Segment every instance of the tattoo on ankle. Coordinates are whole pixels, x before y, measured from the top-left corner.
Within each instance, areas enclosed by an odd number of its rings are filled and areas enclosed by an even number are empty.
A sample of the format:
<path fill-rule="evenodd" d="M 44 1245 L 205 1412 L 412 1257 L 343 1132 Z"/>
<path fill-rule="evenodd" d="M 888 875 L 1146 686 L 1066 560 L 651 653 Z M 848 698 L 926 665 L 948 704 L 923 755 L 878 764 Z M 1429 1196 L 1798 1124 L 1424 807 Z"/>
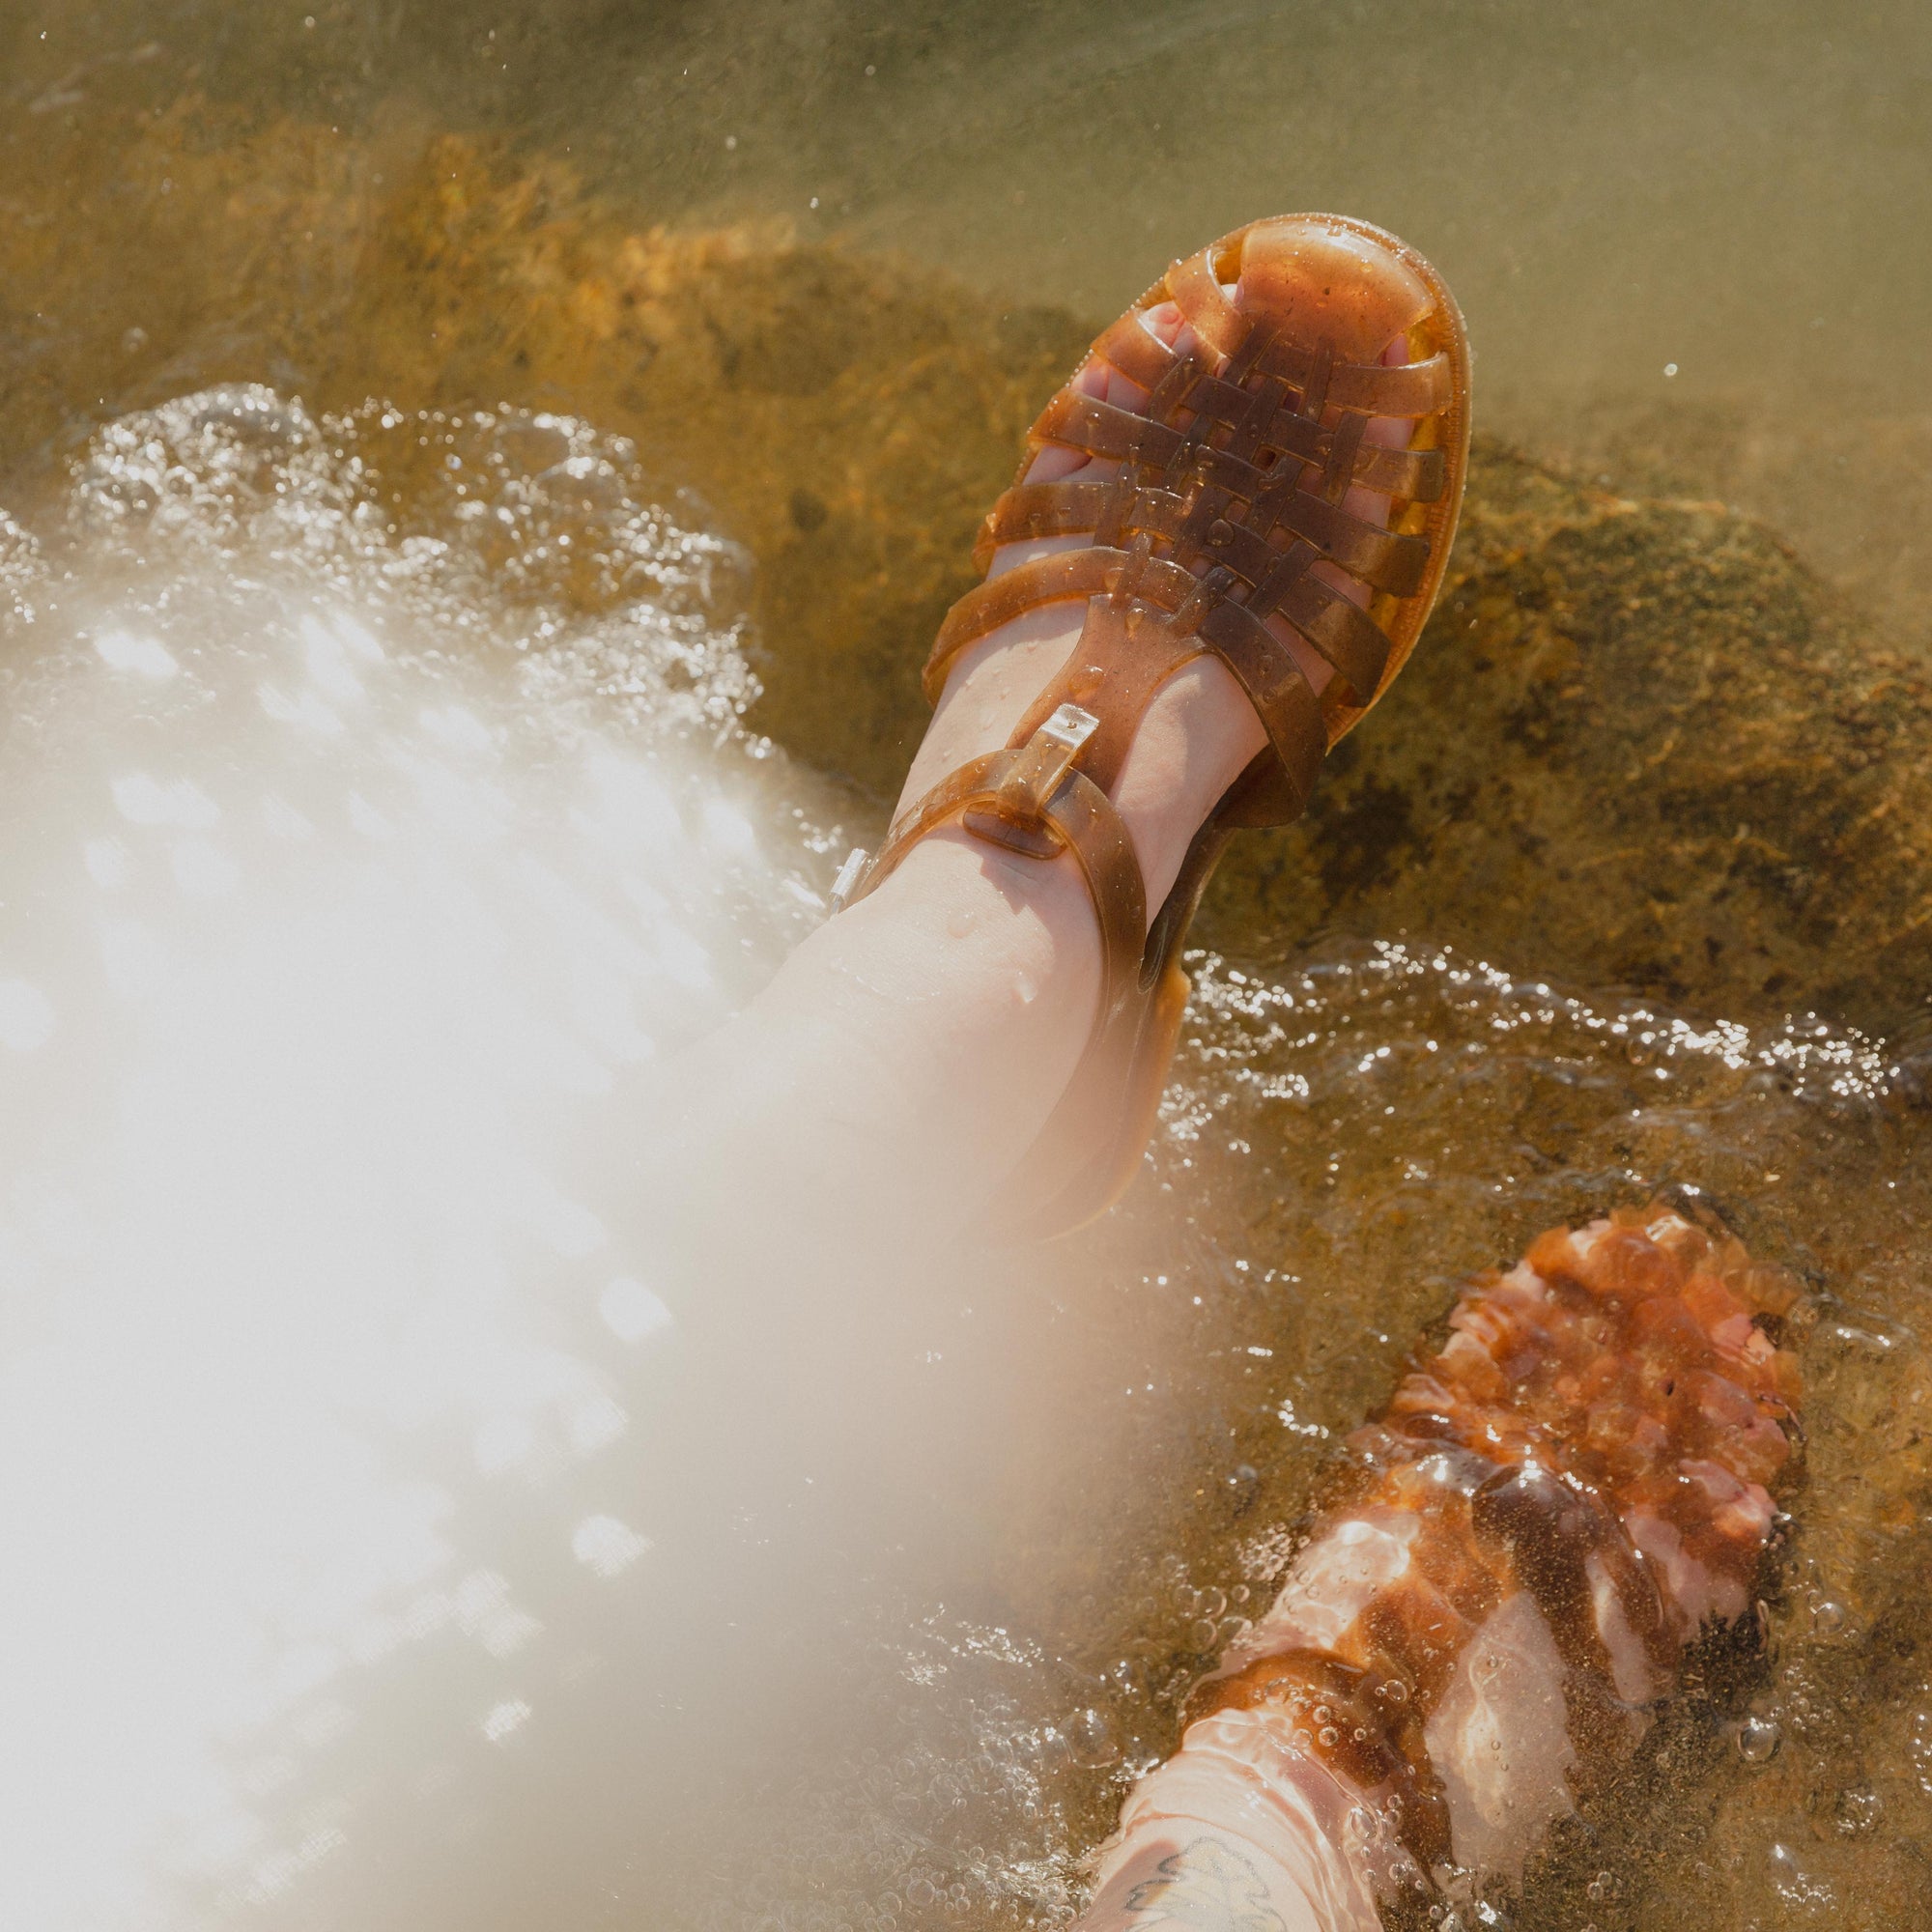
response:
<path fill-rule="evenodd" d="M 1269 1903 L 1265 1884 L 1252 1863 L 1238 1851 L 1215 1839 L 1204 1836 L 1159 1862 L 1157 1876 L 1135 1887 L 1125 1904 L 1127 1918 L 1149 1915 L 1146 1923 L 1171 1923 L 1191 1928 L 1191 1932 L 1287 1932 L 1282 1919 Z"/>

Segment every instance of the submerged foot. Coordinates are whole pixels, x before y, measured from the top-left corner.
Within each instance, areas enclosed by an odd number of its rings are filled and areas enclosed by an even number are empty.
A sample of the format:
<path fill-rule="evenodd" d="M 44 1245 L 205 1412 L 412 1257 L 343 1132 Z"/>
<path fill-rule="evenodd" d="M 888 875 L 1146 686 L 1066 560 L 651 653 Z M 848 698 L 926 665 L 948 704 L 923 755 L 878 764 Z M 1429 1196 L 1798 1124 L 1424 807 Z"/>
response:
<path fill-rule="evenodd" d="M 1182 262 L 1111 328 L 1033 426 L 1023 476 L 993 506 L 975 554 L 987 576 L 948 612 L 925 671 L 938 709 L 883 849 L 849 861 L 836 899 L 857 905 L 912 861 L 931 904 L 963 898 L 962 865 L 1012 909 L 1039 914 L 1086 965 L 1077 975 L 1091 1021 L 1080 1056 L 1006 1190 L 997 1217 L 1007 1234 L 1066 1233 L 1105 1209 L 1137 1171 L 1189 991 L 1179 958 L 1200 895 L 1233 832 L 1286 824 L 1303 810 L 1328 748 L 1378 697 L 1412 647 L 1439 583 L 1456 520 L 1467 437 L 1467 349 L 1454 302 L 1434 270 L 1391 236 L 1341 216 L 1289 216 L 1254 223 Z"/>
<path fill-rule="evenodd" d="M 1166 679 L 1142 719 L 1110 794 L 1127 827 L 1143 872 L 1149 917 L 1161 906 L 1202 821 L 1268 744 L 1253 702 L 1225 665 L 1211 654 L 1196 657 Z M 1407 327 L 1436 300 L 1421 279 L 1378 244 L 1307 216 L 1281 222 L 1277 247 L 1248 244 L 1240 279 L 1222 291 L 1243 316 L 1263 313 L 1330 331 L 1340 355 L 1398 367 L 1412 360 Z M 1080 640 L 1086 605 L 1070 599 L 1035 608 L 975 639 L 949 664 L 934 718 L 912 767 L 900 801 L 903 811 L 967 759 L 1009 741 Z M 1229 358 L 1208 348 L 1171 299 L 1130 313 L 1107 332 L 1035 430 L 1024 484 L 1108 484 L 1120 476 L 1124 461 L 1054 437 L 1056 410 L 1067 436 L 1083 433 L 1064 405 L 1079 397 L 1139 417 L 1150 409 L 1150 389 L 1119 365 L 1132 356 L 1132 329 L 1214 377 L 1227 377 Z M 1392 494 L 1357 480 L 1334 489 L 1332 472 L 1313 461 L 1300 469 L 1295 487 L 1338 510 L 1336 552 L 1348 557 L 1350 526 L 1387 529 Z M 1030 535 L 1001 542 L 996 511 L 978 553 L 989 583 L 1034 559 L 1083 550 L 1101 539 L 1094 533 Z M 1336 675 L 1322 654 L 1278 612 L 1264 621 L 1318 696 Z M 1374 588 L 1336 555 L 1321 554 L 1307 573 L 1361 610 L 1370 606 Z M 1376 416 L 1361 430 L 1361 444 L 1395 451 L 1407 448 L 1413 424 L 1401 416 Z M 1188 554 L 1186 545 L 1154 544 L 1153 555 L 1177 554 L 1198 578 L 1211 567 L 1211 554 Z M 1194 422 L 1190 411 L 1163 412 L 1183 432 Z M 1321 415 L 1332 432 L 1343 413 L 1333 403 Z M 1217 428 L 1208 440 L 1225 445 L 1237 438 Z M 1274 539 L 1285 554 L 1291 539 L 1285 530 Z"/>
<path fill-rule="evenodd" d="M 1665 1208 L 1545 1235 L 1516 1268 L 1472 1287 L 1456 1306 L 1446 1346 L 1406 1377 L 1380 1418 L 1353 1437 L 1363 1493 L 1323 1520 L 1274 1604 L 1197 1692 L 1182 1750 L 1133 1793 L 1102 1873 L 1094 1924 L 1113 1925 L 1138 1887 L 1194 1843 L 1230 1841 L 1283 1896 L 1310 1899 L 1323 1927 L 1377 1925 L 1373 1892 L 1426 1891 L 1452 1870 L 1514 1879 L 1549 1824 L 1631 1753 L 1699 1630 L 1747 1613 L 1775 1514 L 1768 1486 L 1786 1461 L 1797 1396 L 1795 1365 L 1760 1325 L 1790 1306 L 1789 1284 Z"/>

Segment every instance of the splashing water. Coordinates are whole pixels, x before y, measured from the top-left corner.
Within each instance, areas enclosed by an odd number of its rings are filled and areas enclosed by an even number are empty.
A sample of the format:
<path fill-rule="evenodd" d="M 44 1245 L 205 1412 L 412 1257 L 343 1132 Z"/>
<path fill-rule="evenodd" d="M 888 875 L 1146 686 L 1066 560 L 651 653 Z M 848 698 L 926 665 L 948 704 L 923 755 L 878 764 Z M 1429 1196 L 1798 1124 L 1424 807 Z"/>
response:
<path fill-rule="evenodd" d="M 0 523 L 7 845 L 0 857 L 0 1259 L 8 1313 L 0 1351 L 0 1656 L 10 1740 L 0 1782 L 0 1921 L 52 1927 L 160 1920 L 141 1872 L 217 1870 L 240 1894 L 271 1892 L 341 1837 L 326 1819 L 293 1844 L 267 1841 L 225 1745 L 308 1699 L 349 1666 L 446 1627 L 496 1659 L 515 1656 L 536 1625 L 499 1577 L 455 1571 L 448 1486 L 400 1468 L 392 1445 L 430 1429 L 466 1442 L 477 1477 L 497 1480 L 590 1456 L 628 1426 L 605 1377 L 542 1321 L 544 1294 L 596 1308 L 617 1343 L 648 1350 L 669 1318 L 601 1205 L 574 1191 L 568 1154 L 665 1050 L 729 1009 L 819 913 L 827 840 L 805 815 L 806 787 L 736 722 L 753 690 L 732 620 L 737 555 L 640 501 L 627 448 L 568 419 L 520 412 L 312 420 L 298 405 L 252 386 L 195 395 L 100 429 L 41 534 Z M 582 1570 L 609 1578 L 641 1559 L 647 1539 L 614 1512 L 560 1528 Z M 509 1694 L 474 1712 L 480 1741 L 504 1742 L 529 1713 Z"/>

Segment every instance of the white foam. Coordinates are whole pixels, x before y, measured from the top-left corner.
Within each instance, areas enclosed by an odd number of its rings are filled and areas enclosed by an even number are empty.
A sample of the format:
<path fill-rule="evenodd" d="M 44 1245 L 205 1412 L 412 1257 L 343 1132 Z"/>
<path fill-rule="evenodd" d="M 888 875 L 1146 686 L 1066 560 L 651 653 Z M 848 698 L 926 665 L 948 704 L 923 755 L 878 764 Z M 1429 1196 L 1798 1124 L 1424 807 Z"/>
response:
<path fill-rule="evenodd" d="M 606 1330 L 659 1356 L 680 1332 L 642 1272 L 631 1189 L 592 1195 L 580 1151 L 619 1138 L 609 1110 L 656 1053 L 722 1016 L 811 922 L 786 885 L 826 872 L 784 797 L 782 761 L 745 755 L 733 722 L 752 687 L 729 618 L 704 603 L 724 546 L 652 510 L 582 425 L 546 417 L 539 436 L 618 484 L 566 512 L 511 462 L 467 466 L 500 488 L 508 523 L 447 522 L 434 543 L 357 514 L 356 423 L 322 427 L 266 389 L 195 396 L 104 428 L 75 469 L 60 608 L 0 623 L 11 661 L 35 665 L 30 718 L 0 772 L 0 1238 L 10 1313 L 0 1350 L 0 1924 L 95 1932 L 169 1927 L 185 1875 L 255 1898 L 296 1888 L 344 1841 L 270 1801 L 295 1776 L 241 1748 L 265 1723 L 285 1721 L 296 1756 L 340 1725 L 342 1674 L 412 1644 L 451 1642 L 485 1652 L 499 1695 L 451 1711 L 478 1750 L 523 1742 L 547 1633 L 513 1582 L 458 1577 L 457 1500 L 407 1444 L 443 1441 L 497 1492 L 600 1466 L 635 1418 L 583 1350 Z M 582 613 L 539 581 L 544 537 L 567 512 L 600 554 L 633 562 L 653 598 Z M 640 1565 L 651 1526 L 579 1500 L 547 1519 L 554 1556 L 603 1593 Z"/>

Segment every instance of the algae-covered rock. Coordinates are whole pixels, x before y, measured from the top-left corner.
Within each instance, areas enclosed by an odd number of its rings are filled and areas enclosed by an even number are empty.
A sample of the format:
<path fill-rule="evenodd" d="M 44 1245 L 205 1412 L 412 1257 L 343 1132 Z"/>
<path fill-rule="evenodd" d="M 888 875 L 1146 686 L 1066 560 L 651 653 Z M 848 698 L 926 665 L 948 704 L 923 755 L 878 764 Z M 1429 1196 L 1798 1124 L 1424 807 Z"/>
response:
<path fill-rule="evenodd" d="M 1297 947 L 1321 929 L 1409 933 L 1590 984 L 1619 983 L 1746 1017 L 1816 1006 L 1883 1029 L 1898 1025 L 1932 988 L 1932 880 L 1926 863 L 1932 683 L 1922 665 L 1885 648 L 1770 532 L 1716 504 L 1632 500 L 1577 486 L 1492 443 L 1478 451 L 1462 535 L 1443 599 L 1404 679 L 1336 756 L 1306 820 L 1271 840 L 1238 844 L 1218 883 L 1206 931 L 1220 944 Z"/>
<path fill-rule="evenodd" d="M 508 403 L 573 412 L 632 440 L 666 492 L 695 492 L 756 560 L 752 608 L 765 694 L 753 720 L 793 753 L 888 798 L 924 718 L 917 672 L 941 613 L 970 582 L 973 526 L 1010 473 L 1028 421 L 1082 350 L 1092 327 L 1057 310 L 1015 310 L 931 272 L 757 228 L 673 234 L 585 193 L 565 167 L 403 131 L 355 147 L 303 123 L 234 128 L 190 105 L 115 139 L 21 153 L 0 244 L 0 330 L 21 353 L 0 357 L 0 440 L 18 478 L 46 466 L 88 426 L 76 404 L 108 413 L 221 379 L 270 380 L 325 411 L 379 395 L 408 411 Z M 1889 651 L 1765 529 L 1717 504 L 1621 497 L 1482 442 L 1447 591 L 1413 664 L 1377 713 L 1337 753 L 1308 818 L 1283 833 L 1238 840 L 1207 906 L 1202 937 L 1240 952 L 1283 955 L 1323 932 L 1407 933 L 1588 984 L 1615 982 L 1745 1017 L 1814 1006 L 1888 1030 L 1917 1011 L 1930 976 L 1925 741 L 1932 693 L 1923 666 Z M 384 479 L 399 521 L 417 512 L 425 482 L 401 452 Z M 78 220 L 91 245 L 61 245 Z"/>

